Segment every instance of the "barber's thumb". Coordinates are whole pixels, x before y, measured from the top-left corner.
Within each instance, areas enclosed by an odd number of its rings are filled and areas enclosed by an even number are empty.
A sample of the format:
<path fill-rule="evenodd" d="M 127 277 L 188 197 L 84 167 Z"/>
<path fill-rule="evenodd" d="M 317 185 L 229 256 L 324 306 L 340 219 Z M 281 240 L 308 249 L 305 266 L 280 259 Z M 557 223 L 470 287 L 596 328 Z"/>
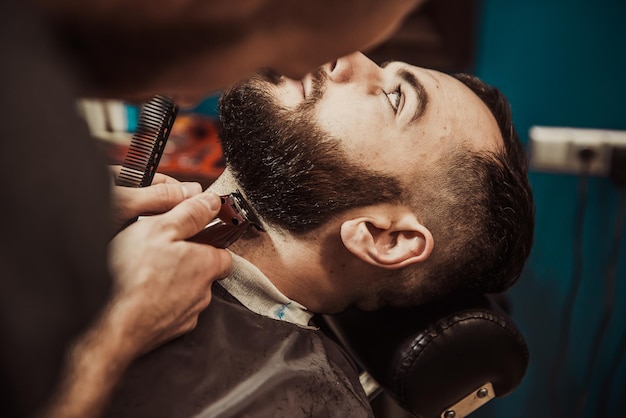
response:
<path fill-rule="evenodd" d="M 174 225 L 177 232 L 175 239 L 186 239 L 194 235 L 205 227 L 218 213 L 221 206 L 221 201 L 219 196 L 213 192 L 206 191 L 197 195 L 182 202 L 165 215 L 167 220 Z"/>
<path fill-rule="evenodd" d="M 197 199 L 204 203 L 209 209 L 213 213 L 217 214 L 221 207 L 221 200 L 220 196 L 213 192 L 207 191 L 197 195 Z"/>

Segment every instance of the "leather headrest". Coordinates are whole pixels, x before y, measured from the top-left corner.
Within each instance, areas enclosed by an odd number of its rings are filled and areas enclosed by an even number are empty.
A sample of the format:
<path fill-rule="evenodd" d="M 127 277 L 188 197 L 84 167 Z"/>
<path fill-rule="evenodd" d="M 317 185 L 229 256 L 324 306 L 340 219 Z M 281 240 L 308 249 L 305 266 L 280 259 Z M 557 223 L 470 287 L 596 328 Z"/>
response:
<path fill-rule="evenodd" d="M 482 296 L 454 299 L 410 309 L 388 308 L 373 312 L 350 310 L 340 314 L 323 317 L 326 322 L 342 345 L 352 354 L 357 362 L 403 407 L 420 418 L 438 417 L 448 408 L 488 382 L 492 382 L 496 397 L 501 397 L 513 391 L 521 382 L 528 364 L 528 349 L 523 337 L 506 313 L 499 308 L 490 296 Z"/>

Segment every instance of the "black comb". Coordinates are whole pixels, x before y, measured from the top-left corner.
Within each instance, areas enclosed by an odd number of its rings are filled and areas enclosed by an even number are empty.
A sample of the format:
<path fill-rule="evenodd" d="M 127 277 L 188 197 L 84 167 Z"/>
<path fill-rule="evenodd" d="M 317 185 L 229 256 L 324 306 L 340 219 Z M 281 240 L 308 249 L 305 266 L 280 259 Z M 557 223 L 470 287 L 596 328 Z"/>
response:
<path fill-rule="evenodd" d="M 127 153 L 116 181 L 116 185 L 130 187 L 146 187 L 151 184 L 155 174 L 172 127 L 179 109 L 169 97 L 157 95 L 143 105 L 139 116 L 137 128 L 133 136 Z"/>

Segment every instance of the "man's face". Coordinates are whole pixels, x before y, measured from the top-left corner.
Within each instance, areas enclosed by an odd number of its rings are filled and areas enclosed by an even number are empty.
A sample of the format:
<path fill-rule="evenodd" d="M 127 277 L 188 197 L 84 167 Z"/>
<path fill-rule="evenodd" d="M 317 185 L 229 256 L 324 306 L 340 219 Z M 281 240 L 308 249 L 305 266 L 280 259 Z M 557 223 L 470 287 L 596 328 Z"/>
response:
<path fill-rule="evenodd" d="M 497 125 L 491 113 L 479 98 L 459 81 L 441 73 L 396 62 L 380 67 L 361 54 L 352 54 L 329 64 L 297 81 L 271 74 L 249 80 L 227 91 L 221 101 L 222 140 L 227 161 L 251 201 L 265 220 L 295 232 L 306 232 L 298 226 L 305 223 L 315 227 L 343 209 L 382 202 L 399 201 L 404 190 L 410 187 L 411 180 L 436 168 L 436 163 L 442 154 L 459 147 L 474 150 L 494 150 L 501 141 Z"/>
<path fill-rule="evenodd" d="M 314 107 L 313 121 L 324 131 L 342 140 L 342 146 L 351 157 L 372 168 L 404 177 L 418 166 L 432 167 L 440 155 L 454 147 L 462 144 L 470 150 L 495 149 L 502 141 L 495 119 L 484 103 L 466 86 L 454 78 L 439 72 L 413 66 L 400 62 L 391 62 L 380 67 L 360 53 L 356 53 L 327 64 L 324 69 L 327 76 L 324 91 Z M 287 82 L 276 88 L 276 101 L 287 106 L 297 106 L 311 91 L 311 75 L 304 77 L 302 90 L 297 84 Z"/>

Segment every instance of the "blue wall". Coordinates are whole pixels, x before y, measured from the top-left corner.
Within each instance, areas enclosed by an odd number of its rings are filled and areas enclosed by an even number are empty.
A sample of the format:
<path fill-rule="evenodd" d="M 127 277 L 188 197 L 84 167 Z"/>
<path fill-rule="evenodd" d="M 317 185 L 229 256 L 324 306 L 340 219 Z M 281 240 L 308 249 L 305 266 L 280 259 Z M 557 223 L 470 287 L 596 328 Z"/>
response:
<path fill-rule="evenodd" d="M 581 395 L 594 342 L 607 297 L 615 303 L 613 316 L 599 350 L 598 360 L 592 369 L 589 395 L 579 416 L 600 418 L 603 405 L 612 417 L 626 417 L 626 357 L 615 368 L 610 365 L 616 360 L 618 342 L 626 332 L 626 241 L 621 247 L 617 272 L 617 284 L 614 292 L 605 293 L 605 281 L 618 203 L 619 189 L 607 178 L 590 178 L 582 235 L 582 257 L 574 256 L 575 242 L 581 235 L 576 233 L 575 213 L 577 206 L 578 176 L 531 172 L 531 180 L 536 200 L 536 242 L 524 275 L 512 290 L 513 317 L 526 337 L 531 353 L 531 361 L 527 375 L 518 390 L 508 397 L 494 401 L 476 413 L 476 417 L 574 417 L 582 399 Z M 568 126 L 626 130 L 626 1 L 608 0 L 585 1 L 547 0 L 486 0 L 482 4 L 476 73 L 484 80 L 500 88 L 510 100 L 517 129 L 526 142 L 531 125 Z M 568 349 L 564 351 L 559 339 L 566 302 L 574 280 L 574 259 L 582 260 L 582 273 L 579 291 L 575 300 Z M 600 393 L 612 369 L 616 376 L 605 395 Z M 561 373 L 555 377 L 554 369 L 561 366 Z"/>

